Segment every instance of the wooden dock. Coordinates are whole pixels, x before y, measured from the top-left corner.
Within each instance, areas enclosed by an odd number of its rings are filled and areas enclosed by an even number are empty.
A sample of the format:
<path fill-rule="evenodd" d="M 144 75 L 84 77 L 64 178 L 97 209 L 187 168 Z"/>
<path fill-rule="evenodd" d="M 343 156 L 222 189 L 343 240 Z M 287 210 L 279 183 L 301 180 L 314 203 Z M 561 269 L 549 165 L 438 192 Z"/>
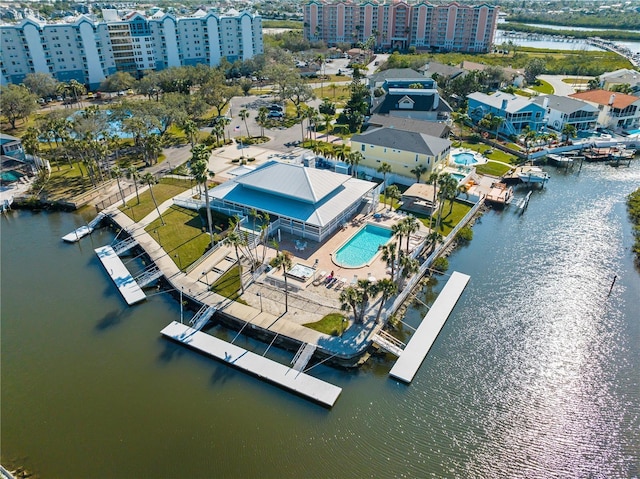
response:
<path fill-rule="evenodd" d="M 129 306 L 146 299 L 145 293 L 136 282 L 119 257 L 115 252 L 111 246 L 103 246 L 94 250 L 106 270 L 116 285 L 119 291 Z"/>
<path fill-rule="evenodd" d="M 174 321 L 160 332 L 165 336 L 235 367 L 324 405 L 332 407 L 343 389 L 304 373 L 298 371 L 210 335 L 197 331 L 186 325 Z"/>
<path fill-rule="evenodd" d="M 407 383 L 411 382 L 416 373 L 456 304 L 471 277 L 462 273 L 454 272 L 413 335 L 389 373 L 393 377 Z"/>

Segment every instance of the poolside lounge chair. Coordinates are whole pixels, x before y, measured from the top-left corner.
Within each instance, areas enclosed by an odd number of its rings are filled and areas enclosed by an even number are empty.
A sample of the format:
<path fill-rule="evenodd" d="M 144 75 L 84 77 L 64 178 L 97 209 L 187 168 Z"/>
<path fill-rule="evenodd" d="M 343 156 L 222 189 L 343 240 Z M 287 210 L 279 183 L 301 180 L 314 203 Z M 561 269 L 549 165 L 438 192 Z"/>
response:
<path fill-rule="evenodd" d="M 323 270 L 318 275 L 314 277 L 313 283 L 316 285 L 318 285 L 325 280 L 327 273 L 327 272 Z"/>
<path fill-rule="evenodd" d="M 345 287 L 348 281 L 346 277 L 342 277 L 339 281 L 335 288 L 336 289 L 341 289 Z"/>

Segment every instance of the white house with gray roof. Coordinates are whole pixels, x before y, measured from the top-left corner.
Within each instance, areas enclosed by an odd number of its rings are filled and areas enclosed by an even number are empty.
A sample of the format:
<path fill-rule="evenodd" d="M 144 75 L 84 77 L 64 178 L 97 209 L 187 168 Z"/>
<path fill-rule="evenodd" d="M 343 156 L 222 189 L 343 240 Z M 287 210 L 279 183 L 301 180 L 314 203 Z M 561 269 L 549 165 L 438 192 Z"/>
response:
<path fill-rule="evenodd" d="M 425 169 L 425 177 L 442 165 L 446 165 L 452 144 L 448 139 L 431 136 L 419 132 L 402 130 L 388 127 L 367 130 L 363 133 L 353 136 L 351 140 L 351 149 L 362 153 L 364 158 L 357 169 L 373 176 L 381 176 L 375 171 L 385 162 L 391 166 L 391 176 L 388 175 L 388 181 L 396 181 L 405 184 L 409 184 L 416 180 L 416 175 L 411 171 L 422 165 Z"/>
<path fill-rule="evenodd" d="M 224 211 L 228 209 L 246 215 L 253 209 L 268 213 L 273 227 L 301 237 L 321 242 L 347 221 L 365 205 L 373 207 L 377 204 L 381 188 L 375 183 L 355 178 L 348 175 L 293 164 L 271 161 L 251 171 L 232 179 L 210 190 L 211 204 L 212 208 Z"/>
<path fill-rule="evenodd" d="M 586 102 L 572 98 L 555 95 L 536 96 L 533 101 L 546 109 L 547 126 L 556 131 L 561 132 L 565 125 L 569 124 L 574 126 L 579 131 L 593 131 L 596 127 L 599 112 L 598 108 Z"/>

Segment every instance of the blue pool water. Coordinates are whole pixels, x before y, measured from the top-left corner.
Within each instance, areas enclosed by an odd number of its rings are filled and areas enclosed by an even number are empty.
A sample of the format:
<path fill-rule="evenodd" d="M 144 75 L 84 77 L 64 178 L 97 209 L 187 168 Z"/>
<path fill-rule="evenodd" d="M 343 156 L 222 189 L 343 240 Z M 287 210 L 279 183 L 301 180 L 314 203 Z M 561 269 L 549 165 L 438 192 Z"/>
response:
<path fill-rule="evenodd" d="M 462 165 L 472 165 L 478 162 L 472 153 L 466 153 L 462 152 L 464 153 L 458 153 L 453 155 L 454 162 L 457 164 Z"/>
<path fill-rule="evenodd" d="M 627 132 L 629 135 L 640 134 L 640 129 L 635 129 L 637 130 L 630 130 Z"/>
<path fill-rule="evenodd" d="M 451 176 L 455 178 L 459 183 L 467 176 L 462 174 L 456 173 L 451 173 Z"/>
<path fill-rule="evenodd" d="M 342 246 L 337 250 L 333 257 L 335 263 L 342 267 L 353 268 L 357 268 L 367 265 L 374 257 L 377 253 L 380 246 L 386 244 L 393 235 L 390 229 L 374 225 L 367 224 L 355 234 Z"/>

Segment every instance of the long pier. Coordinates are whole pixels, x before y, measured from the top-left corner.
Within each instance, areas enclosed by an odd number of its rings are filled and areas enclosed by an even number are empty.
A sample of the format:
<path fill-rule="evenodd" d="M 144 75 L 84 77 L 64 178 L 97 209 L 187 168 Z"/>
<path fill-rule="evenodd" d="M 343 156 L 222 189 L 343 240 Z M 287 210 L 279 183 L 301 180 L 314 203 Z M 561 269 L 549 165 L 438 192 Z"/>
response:
<path fill-rule="evenodd" d="M 470 279 L 468 275 L 454 271 L 450 278 L 404 349 L 388 375 L 407 383 L 410 383 L 421 365 L 432 346 Z"/>
<path fill-rule="evenodd" d="M 321 404 L 330 407 L 334 405 L 342 390 L 341 388 L 281 364 L 210 335 L 196 330 L 186 325 L 174 321 L 161 331 L 162 335 L 215 358 L 237 368 L 282 387 Z"/>

